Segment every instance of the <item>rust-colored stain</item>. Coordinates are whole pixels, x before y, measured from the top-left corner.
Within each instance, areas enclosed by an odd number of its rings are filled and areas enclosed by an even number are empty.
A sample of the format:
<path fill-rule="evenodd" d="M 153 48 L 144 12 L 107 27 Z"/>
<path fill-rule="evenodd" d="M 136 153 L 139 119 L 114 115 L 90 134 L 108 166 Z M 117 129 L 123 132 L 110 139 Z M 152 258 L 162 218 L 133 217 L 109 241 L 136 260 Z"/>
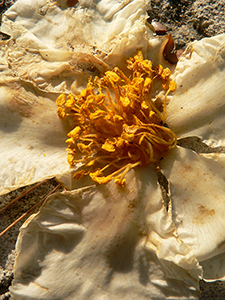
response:
<path fill-rule="evenodd" d="M 200 204 L 198 208 L 199 214 L 203 215 L 201 217 L 204 215 L 204 217 L 212 216 L 215 215 L 215 211 L 214 209 L 210 210 L 205 207 L 206 206 L 201 205 Z"/>
<path fill-rule="evenodd" d="M 185 170 L 185 172 L 192 171 L 193 168 L 192 167 L 190 164 L 184 164 L 183 166 Z"/>
<path fill-rule="evenodd" d="M 216 213 L 214 209 L 208 209 L 204 206 L 199 204 L 198 209 L 198 215 L 194 218 L 193 223 L 198 224 L 205 224 L 205 220 L 206 221 L 208 217 L 213 217 L 215 214 Z"/>

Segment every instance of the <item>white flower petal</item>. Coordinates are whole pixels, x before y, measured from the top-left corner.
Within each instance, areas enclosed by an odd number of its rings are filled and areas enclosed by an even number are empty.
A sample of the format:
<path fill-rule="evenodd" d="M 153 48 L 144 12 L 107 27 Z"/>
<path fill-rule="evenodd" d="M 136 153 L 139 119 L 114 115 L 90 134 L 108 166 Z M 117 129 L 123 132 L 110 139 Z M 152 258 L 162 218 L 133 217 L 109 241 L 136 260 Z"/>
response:
<path fill-rule="evenodd" d="M 12 295 L 18 300 L 37 299 L 158 299 L 198 299 L 198 277 L 201 273 L 201 269 L 193 255 L 191 248 L 181 242 L 176 236 L 176 231 L 171 220 L 171 214 L 163 207 L 161 193 L 153 167 L 138 168 L 129 172 L 126 177 L 127 186 L 124 190 L 112 182 L 104 186 L 92 186 L 51 196 L 36 216 L 32 216 L 23 226 L 17 244 L 18 255 L 15 270 L 15 279 L 11 288 Z"/>
<path fill-rule="evenodd" d="M 67 162 L 67 154 L 65 144 L 66 135 L 63 130 L 61 122 L 57 116 L 56 111 L 57 108 L 55 103 L 49 99 L 50 95 L 46 98 L 39 96 L 35 96 L 34 89 L 28 86 L 24 87 L 14 88 L 0 87 L 0 92 L 1 96 L 0 103 L 0 141 L 1 145 L 0 174 L 0 194 L 6 193 L 12 190 L 25 185 L 31 184 L 46 178 L 50 178 L 69 171 L 69 166 Z"/>
<path fill-rule="evenodd" d="M 173 220 L 177 229 L 180 239 L 188 245 L 192 247 L 195 256 L 199 261 L 207 259 L 219 253 L 224 252 L 225 248 L 225 225 L 224 221 L 225 215 L 225 186 L 224 182 L 225 176 L 225 154 L 214 154 L 212 160 L 212 155 L 204 155 L 204 157 L 190 150 L 177 147 L 169 152 L 162 162 L 162 168 L 166 177 L 170 183 L 172 202 Z"/>
<path fill-rule="evenodd" d="M 224 128 L 225 124 L 225 120 L 224 116 L 225 112 L 225 91 L 224 87 L 225 75 L 225 33 L 211 38 L 206 38 L 202 40 L 191 43 L 187 48 L 184 54 L 177 64 L 176 70 L 173 78 L 176 82 L 177 88 L 167 108 L 168 117 L 167 122 L 177 135 L 182 137 L 193 136 L 198 136 L 204 139 L 225 139 L 225 133 Z"/>

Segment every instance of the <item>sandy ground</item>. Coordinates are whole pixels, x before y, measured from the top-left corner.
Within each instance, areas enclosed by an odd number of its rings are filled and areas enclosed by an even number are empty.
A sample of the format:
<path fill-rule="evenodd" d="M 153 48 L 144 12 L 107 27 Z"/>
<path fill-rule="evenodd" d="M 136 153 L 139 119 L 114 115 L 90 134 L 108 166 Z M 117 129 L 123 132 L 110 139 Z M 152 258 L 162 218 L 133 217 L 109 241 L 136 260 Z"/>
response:
<path fill-rule="evenodd" d="M 216 0 L 212 1 L 206 0 L 151 0 L 151 9 L 149 12 L 149 23 L 153 20 L 158 21 L 165 25 L 168 32 L 172 34 L 176 45 L 176 49 L 180 49 L 184 48 L 188 42 L 205 37 L 213 36 L 225 32 L 225 9 L 224 0 Z M 22 220 L 6 233 L 4 236 L 0 237 L 0 300 L 10 299 L 9 287 L 13 278 L 12 270 L 15 257 L 14 251 L 16 239 L 19 232 L 20 227 L 25 220 Z M 57 185 L 56 181 L 52 179 L 35 190 L 16 203 L 0 215 L 0 232 L 30 208 L 33 204 L 37 203 L 41 199 Z M 200 281 L 201 294 L 200 299 L 225 299 L 225 285 L 222 281 L 211 284 Z M 0 197 L 0 209 L 6 205 L 19 195 L 23 191 L 28 188 L 22 188 Z M 9 6 L 13 4 L 14 0 L 0 0 L 0 14 L 6 10 Z"/>

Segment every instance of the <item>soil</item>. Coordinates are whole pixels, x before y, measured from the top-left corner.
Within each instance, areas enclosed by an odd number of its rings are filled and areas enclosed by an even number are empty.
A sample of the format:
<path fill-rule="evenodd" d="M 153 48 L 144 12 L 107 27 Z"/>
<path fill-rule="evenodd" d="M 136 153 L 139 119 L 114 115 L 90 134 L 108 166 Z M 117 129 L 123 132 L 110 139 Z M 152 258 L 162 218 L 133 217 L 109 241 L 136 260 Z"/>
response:
<path fill-rule="evenodd" d="M 171 33 L 175 42 L 175 46 L 177 50 L 186 48 L 187 43 L 195 40 L 199 40 L 205 37 L 209 37 L 220 34 L 225 32 L 225 7 L 224 0 L 151 0 L 151 8 L 148 13 L 149 17 L 148 22 L 156 21 L 162 23 L 166 28 L 168 33 Z M 12 270 L 15 257 L 14 251 L 16 239 L 19 233 L 19 228 L 24 221 L 23 219 L 3 236 L 0 239 L 0 300 L 10 299 L 9 287 L 13 278 Z M 51 180 L 35 190 L 3 213 L 1 215 L 0 232 L 24 212 L 31 206 L 42 198 L 56 186 L 56 181 Z M 200 284 L 201 292 L 200 299 L 225 299 L 225 283 L 218 281 L 214 283 L 207 283 L 201 280 Z M 0 197 L 0 210 L 2 205 L 5 205 L 15 198 L 24 190 L 29 187 L 26 187 L 12 192 L 4 196 Z M 16 1 L 14 0 L 0 0 L 0 15 Z"/>
<path fill-rule="evenodd" d="M 148 14 L 150 20 L 155 20 L 165 25 L 168 32 L 172 34 L 177 49 L 185 48 L 186 44 L 192 41 L 201 39 L 205 37 L 209 37 L 220 34 L 225 33 L 225 5 L 224 0 L 185 0 L 151 0 L 151 9 Z"/>

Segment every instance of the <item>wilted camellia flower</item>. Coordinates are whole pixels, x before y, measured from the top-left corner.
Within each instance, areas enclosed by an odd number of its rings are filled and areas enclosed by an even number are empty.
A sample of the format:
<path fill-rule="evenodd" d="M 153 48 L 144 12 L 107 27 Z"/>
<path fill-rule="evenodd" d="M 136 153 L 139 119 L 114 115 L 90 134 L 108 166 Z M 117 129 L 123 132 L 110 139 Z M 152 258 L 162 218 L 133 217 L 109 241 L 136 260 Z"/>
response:
<path fill-rule="evenodd" d="M 18 0 L 6 14 L 3 20 L 2 30 L 13 38 L 3 43 L 1 61 L 1 122 L 3 158 L 1 162 L 1 193 L 54 175 L 73 190 L 52 195 L 37 214 L 30 217 L 23 225 L 17 243 L 17 257 L 14 270 L 15 277 L 11 290 L 14 299 L 198 299 L 198 281 L 201 276 L 208 280 L 223 279 L 224 275 L 224 212 L 225 192 L 224 179 L 225 157 L 221 152 L 224 148 L 224 119 L 225 35 L 203 40 L 189 45 L 174 70 L 169 71 L 167 63 L 163 61 L 163 49 L 168 37 L 154 37 L 146 22 L 147 1 L 101 1 L 97 2 L 81 1 L 69 10 L 64 2 L 39 1 L 35 2 Z M 68 146 L 68 165 L 65 147 L 66 133 Z"/>

